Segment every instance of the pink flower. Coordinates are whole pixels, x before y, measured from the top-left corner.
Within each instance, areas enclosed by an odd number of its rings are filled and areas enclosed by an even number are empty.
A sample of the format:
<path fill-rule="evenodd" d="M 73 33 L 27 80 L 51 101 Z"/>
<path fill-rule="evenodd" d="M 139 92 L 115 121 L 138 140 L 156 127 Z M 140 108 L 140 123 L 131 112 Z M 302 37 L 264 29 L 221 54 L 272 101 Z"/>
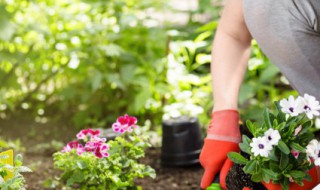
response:
<path fill-rule="evenodd" d="M 79 144 L 76 150 L 78 155 L 80 155 L 85 152 L 86 152 L 86 151 L 82 145 L 80 144 Z"/>
<path fill-rule="evenodd" d="M 300 152 L 295 150 L 291 150 L 291 154 L 297 159 L 299 156 Z"/>
<path fill-rule="evenodd" d="M 96 148 L 96 150 L 94 152 L 95 156 L 99 158 L 108 157 L 109 155 L 107 151 L 109 150 L 109 148 L 107 144 L 105 143 L 103 144 L 102 144 Z"/>
<path fill-rule="evenodd" d="M 88 129 L 82 130 L 77 134 L 77 138 L 80 139 L 84 139 L 88 136 L 91 137 L 95 137 L 100 135 L 100 130 L 93 130 L 89 128 Z"/>
<path fill-rule="evenodd" d="M 91 141 L 87 142 L 84 148 L 87 152 L 93 152 L 103 143 L 99 142 L 94 142 Z"/>
<path fill-rule="evenodd" d="M 84 151 L 85 153 L 85 151 L 82 145 L 81 144 L 80 145 L 78 141 L 73 141 L 69 142 L 63 149 L 62 152 L 69 152 L 73 150 L 74 149 L 76 149 L 78 155 L 81 155 Z"/>
<path fill-rule="evenodd" d="M 106 142 L 106 138 L 101 138 L 97 136 L 93 136 L 90 140 L 92 142 L 98 142 L 102 143 Z"/>
<path fill-rule="evenodd" d="M 82 130 L 77 134 L 77 138 L 79 139 L 83 139 L 83 141 L 87 143 L 84 146 L 77 141 L 72 141 L 67 144 L 63 149 L 62 152 L 69 152 L 75 149 L 78 155 L 80 155 L 85 152 L 89 152 L 93 153 L 96 157 L 101 158 L 109 156 L 108 152 L 107 152 L 109 149 L 108 144 L 104 143 L 106 142 L 106 138 L 99 138 L 100 132 L 99 130 L 93 130 L 89 128 L 89 129 Z M 132 122 L 130 119 L 129 123 L 131 124 Z"/>
<path fill-rule="evenodd" d="M 126 114 L 123 116 L 118 117 L 117 121 L 112 126 L 114 132 L 126 133 L 124 132 L 132 132 L 132 128 L 136 128 L 138 126 L 134 125 L 137 123 L 137 119 L 134 117 Z"/>

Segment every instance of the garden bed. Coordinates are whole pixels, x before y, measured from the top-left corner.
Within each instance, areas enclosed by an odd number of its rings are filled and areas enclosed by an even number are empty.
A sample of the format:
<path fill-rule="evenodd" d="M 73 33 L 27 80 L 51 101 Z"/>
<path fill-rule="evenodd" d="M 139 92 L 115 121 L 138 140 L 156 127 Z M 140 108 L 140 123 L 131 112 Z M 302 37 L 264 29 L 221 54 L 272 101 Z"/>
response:
<path fill-rule="evenodd" d="M 34 122 L 32 118 L 27 115 L 20 115 L 10 119 L 0 120 L 1 131 L 1 135 L 9 139 L 15 139 L 19 138 L 23 147 L 27 149 L 24 155 L 24 159 L 25 165 L 30 167 L 34 172 L 25 175 L 27 182 L 27 190 L 36 190 L 55 189 L 53 188 L 45 188 L 43 185 L 46 180 L 50 179 L 54 179 L 54 176 L 58 176 L 59 172 L 53 168 L 52 154 L 55 150 L 54 147 L 50 147 L 50 143 L 53 140 L 66 142 L 75 136 L 77 130 L 58 120 L 49 120 L 49 123 L 42 124 Z M 158 177 L 154 180 L 150 178 L 138 179 L 137 184 L 142 186 L 144 190 L 172 190 L 176 189 L 183 190 L 199 189 L 199 185 L 203 171 L 200 165 L 183 168 L 176 168 L 162 167 L 160 164 L 160 148 L 151 148 L 146 151 L 146 155 L 142 162 L 149 165 L 155 169 Z M 6 130 L 6 126 L 10 126 L 10 130 Z"/>

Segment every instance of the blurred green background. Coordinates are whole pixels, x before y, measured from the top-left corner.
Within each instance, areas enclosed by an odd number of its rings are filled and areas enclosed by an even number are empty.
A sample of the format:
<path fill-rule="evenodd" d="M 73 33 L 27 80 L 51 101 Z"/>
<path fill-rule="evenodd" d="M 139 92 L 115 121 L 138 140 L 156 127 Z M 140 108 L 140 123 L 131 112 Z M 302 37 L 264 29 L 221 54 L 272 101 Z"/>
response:
<path fill-rule="evenodd" d="M 26 112 L 31 113 L 35 121 L 45 123 L 52 117 L 58 117 L 78 128 L 90 126 L 99 127 L 108 127 L 120 115 L 127 113 L 136 116 L 140 119 L 150 121 L 153 130 L 159 129 L 162 119 L 184 115 L 198 116 L 203 126 L 207 125 L 213 104 L 211 92 L 210 59 L 211 44 L 218 22 L 223 2 L 207 0 L 171 1 L 143 0 L 2 0 L 0 5 L 0 117 L 4 119 L 9 116 Z M 246 76 L 240 92 L 239 102 L 242 120 L 261 118 L 260 110 L 267 106 L 271 106 L 273 101 L 297 93 L 291 89 L 287 81 L 270 62 L 253 40 L 253 49 Z"/>

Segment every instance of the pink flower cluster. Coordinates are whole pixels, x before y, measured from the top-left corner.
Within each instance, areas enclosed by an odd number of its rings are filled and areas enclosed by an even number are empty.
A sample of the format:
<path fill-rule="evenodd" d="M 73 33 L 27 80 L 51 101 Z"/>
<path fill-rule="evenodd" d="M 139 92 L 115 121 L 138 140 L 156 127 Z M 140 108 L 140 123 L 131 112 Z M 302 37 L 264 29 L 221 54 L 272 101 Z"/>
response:
<path fill-rule="evenodd" d="M 68 143 L 63 149 L 62 151 L 65 152 L 69 152 L 73 149 L 76 149 L 78 155 L 80 155 L 85 152 L 89 152 L 94 153 L 95 156 L 99 158 L 108 157 L 109 155 L 107 151 L 109 150 L 109 147 L 107 143 L 105 138 L 99 138 L 100 132 L 99 130 L 93 130 L 89 128 L 89 129 L 82 130 L 77 134 L 77 138 L 78 140 L 82 140 L 86 141 L 84 146 L 77 141 L 73 141 Z"/>
<path fill-rule="evenodd" d="M 62 152 L 71 152 L 74 148 L 79 156 L 85 152 L 89 152 L 93 153 L 96 157 L 100 158 L 107 157 L 109 156 L 108 152 L 109 148 L 105 138 L 100 138 L 100 131 L 98 130 L 93 130 L 89 128 L 90 129 L 81 130 L 76 136 L 78 140 L 70 142 L 63 148 Z M 136 124 L 138 120 L 134 117 L 126 114 L 123 116 L 118 117 L 116 122 L 112 125 L 113 130 L 118 133 L 132 132 L 133 128 L 137 128 Z M 85 144 L 84 145 L 79 143 L 79 139 L 85 142 Z"/>
<path fill-rule="evenodd" d="M 137 119 L 134 117 L 126 114 L 123 116 L 118 117 L 117 121 L 112 125 L 114 132 L 120 133 L 122 134 L 126 132 L 132 132 L 132 128 L 137 128 L 136 123 L 137 123 Z"/>

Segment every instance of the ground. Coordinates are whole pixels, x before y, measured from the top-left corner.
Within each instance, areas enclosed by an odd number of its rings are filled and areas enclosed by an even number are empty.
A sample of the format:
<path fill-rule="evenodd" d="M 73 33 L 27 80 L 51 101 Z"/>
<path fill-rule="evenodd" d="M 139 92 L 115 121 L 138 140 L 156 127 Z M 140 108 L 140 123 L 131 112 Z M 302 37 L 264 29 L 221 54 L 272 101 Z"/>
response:
<path fill-rule="evenodd" d="M 36 122 L 35 119 L 26 113 L 24 113 L 16 116 L 0 120 L 0 136 L 9 139 L 20 139 L 21 143 L 21 147 L 25 147 L 24 156 L 24 165 L 29 166 L 34 172 L 25 175 L 27 183 L 27 190 L 46 190 L 43 185 L 46 180 L 52 179 L 60 173 L 53 168 L 52 156 L 51 156 L 55 148 L 61 146 L 60 141 L 67 142 L 71 140 L 76 134 L 77 130 L 59 119 L 50 119 L 45 123 Z M 183 168 L 181 167 L 172 168 L 168 167 L 162 167 L 160 163 L 160 148 L 151 148 L 146 151 L 146 156 L 141 162 L 151 165 L 156 171 L 158 177 L 154 180 L 150 178 L 141 179 L 137 180 L 137 184 L 141 185 L 144 190 L 188 190 L 199 189 L 199 185 L 203 171 L 203 169 L 198 165 Z"/>

